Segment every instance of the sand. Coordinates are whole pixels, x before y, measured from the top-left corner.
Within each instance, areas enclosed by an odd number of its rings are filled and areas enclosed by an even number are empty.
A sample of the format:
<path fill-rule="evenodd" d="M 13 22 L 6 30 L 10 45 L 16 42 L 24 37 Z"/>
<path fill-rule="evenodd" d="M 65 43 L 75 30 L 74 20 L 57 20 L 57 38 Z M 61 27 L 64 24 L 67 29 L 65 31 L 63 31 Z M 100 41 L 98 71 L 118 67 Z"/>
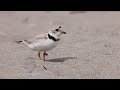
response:
<path fill-rule="evenodd" d="M 120 77 L 120 12 L 106 12 L 108 11 L 101 12 L 93 11 L 95 12 L 87 11 L 82 12 L 54 11 L 45 12 L 43 11 L 8 11 L 0 11 L 0 67 L 0 79 L 119 79 Z M 31 38 L 36 35 L 48 32 L 48 30 L 51 26 L 51 22 L 53 22 L 52 25 L 61 25 L 63 29 L 63 30 L 67 32 L 67 35 L 62 36 L 60 44 L 54 49 L 48 52 L 49 56 L 48 56 L 46 61 L 39 60 L 37 56 L 37 52 L 32 51 L 24 45 L 22 44 L 17 44 L 13 41 L 18 40 L 27 39 Z"/>

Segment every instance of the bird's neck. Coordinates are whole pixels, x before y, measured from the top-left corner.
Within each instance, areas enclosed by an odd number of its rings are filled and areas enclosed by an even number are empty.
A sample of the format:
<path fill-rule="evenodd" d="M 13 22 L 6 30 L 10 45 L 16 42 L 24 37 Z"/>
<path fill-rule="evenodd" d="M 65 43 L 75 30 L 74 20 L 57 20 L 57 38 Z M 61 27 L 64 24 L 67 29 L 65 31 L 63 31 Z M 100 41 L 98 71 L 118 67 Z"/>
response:
<path fill-rule="evenodd" d="M 56 37 L 48 33 L 48 38 L 54 41 L 55 42 L 59 41 L 60 39 L 61 38 L 56 38 Z"/>

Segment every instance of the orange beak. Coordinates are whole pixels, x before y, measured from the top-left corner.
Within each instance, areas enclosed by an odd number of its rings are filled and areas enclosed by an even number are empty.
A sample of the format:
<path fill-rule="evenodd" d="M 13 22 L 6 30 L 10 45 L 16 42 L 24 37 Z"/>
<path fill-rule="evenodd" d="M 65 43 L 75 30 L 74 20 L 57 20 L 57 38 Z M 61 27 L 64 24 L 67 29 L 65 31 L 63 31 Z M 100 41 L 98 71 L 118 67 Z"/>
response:
<path fill-rule="evenodd" d="M 68 34 L 66 32 L 62 31 L 61 30 L 61 34 Z"/>

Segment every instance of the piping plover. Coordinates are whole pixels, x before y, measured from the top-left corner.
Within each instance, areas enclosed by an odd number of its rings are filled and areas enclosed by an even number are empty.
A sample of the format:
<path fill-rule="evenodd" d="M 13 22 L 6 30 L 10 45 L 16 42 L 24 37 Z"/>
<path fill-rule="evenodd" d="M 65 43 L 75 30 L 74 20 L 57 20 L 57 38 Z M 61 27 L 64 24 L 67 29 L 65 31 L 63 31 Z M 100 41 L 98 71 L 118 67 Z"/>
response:
<path fill-rule="evenodd" d="M 57 27 L 59 28 L 55 28 L 51 30 L 51 28 L 48 33 L 43 34 L 36 36 L 32 39 L 31 40 L 27 40 L 15 41 L 17 43 L 23 43 L 27 45 L 30 49 L 34 51 L 38 51 L 38 56 L 41 60 L 42 59 L 41 56 L 41 52 L 43 52 L 43 57 L 44 61 L 46 58 L 44 57 L 49 55 L 46 53 L 46 52 L 56 47 L 58 44 L 60 40 L 60 36 L 63 34 L 66 34 L 66 32 L 65 32 L 59 29 L 61 29 L 61 26 Z"/>

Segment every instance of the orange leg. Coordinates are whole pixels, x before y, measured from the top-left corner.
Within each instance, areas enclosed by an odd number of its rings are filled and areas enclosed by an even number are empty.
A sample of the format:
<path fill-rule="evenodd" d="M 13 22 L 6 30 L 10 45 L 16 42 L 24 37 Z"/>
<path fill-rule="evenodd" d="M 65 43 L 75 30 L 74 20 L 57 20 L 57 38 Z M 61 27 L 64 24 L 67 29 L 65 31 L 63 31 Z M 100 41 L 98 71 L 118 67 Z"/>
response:
<path fill-rule="evenodd" d="M 43 54 L 43 58 L 45 61 L 45 56 L 49 56 L 48 55 L 45 51 Z"/>
<path fill-rule="evenodd" d="M 41 60 L 42 58 L 41 57 L 41 53 L 39 52 L 38 51 L 38 56 Z"/>

